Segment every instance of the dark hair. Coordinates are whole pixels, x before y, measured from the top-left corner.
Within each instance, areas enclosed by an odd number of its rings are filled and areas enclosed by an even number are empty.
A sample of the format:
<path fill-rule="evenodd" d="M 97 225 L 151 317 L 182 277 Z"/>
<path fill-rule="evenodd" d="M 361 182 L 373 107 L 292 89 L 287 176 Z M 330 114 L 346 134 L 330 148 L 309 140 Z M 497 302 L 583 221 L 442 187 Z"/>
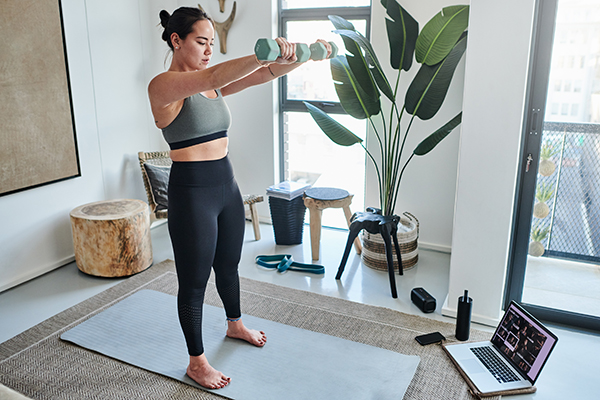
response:
<path fill-rule="evenodd" d="M 165 28 L 161 38 L 167 42 L 168 46 L 173 50 L 173 45 L 170 39 L 172 33 L 176 33 L 183 41 L 192 30 L 192 26 L 198 21 L 205 20 L 209 20 L 212 25 L 212 21 L 204 11 L 194 7 L 181 7 L 174 11 L 172 15 L 171 15 L 165 10 L 160 11 L 159 15 L 161 23 L 161 26 Z"/>

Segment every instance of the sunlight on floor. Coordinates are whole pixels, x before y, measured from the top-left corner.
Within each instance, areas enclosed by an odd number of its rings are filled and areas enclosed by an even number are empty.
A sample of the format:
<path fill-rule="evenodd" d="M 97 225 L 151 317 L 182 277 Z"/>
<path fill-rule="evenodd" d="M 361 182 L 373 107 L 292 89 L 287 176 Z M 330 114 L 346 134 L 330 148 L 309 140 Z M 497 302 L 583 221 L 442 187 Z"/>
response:
<path fill-rule="evenodd" d="M 600 316 L 600 266 L 592 264 L 581 263 L 553 258 L 539 257 L 528 257 L 522 302 L 590 315 Z"/>

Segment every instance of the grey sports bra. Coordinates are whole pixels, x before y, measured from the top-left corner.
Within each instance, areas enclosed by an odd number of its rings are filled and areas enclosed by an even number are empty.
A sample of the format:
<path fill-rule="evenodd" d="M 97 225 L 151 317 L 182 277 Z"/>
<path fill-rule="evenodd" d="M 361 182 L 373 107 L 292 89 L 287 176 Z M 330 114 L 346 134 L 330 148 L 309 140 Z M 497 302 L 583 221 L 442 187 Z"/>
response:
<path fill-rule="evenodd" d="M 222 96 L 221 91 L 216 89 L 217 97 L 213 99 L 205 97 L 199 93 L 186 98 L 180 111 L 176 118 L 166 127 L 162 129 L 163 136 L 172 150 L 179 149 L 210 141 L 227 136 L 227 132 L 231 123 L 231 115 L 229 109 Z"/>

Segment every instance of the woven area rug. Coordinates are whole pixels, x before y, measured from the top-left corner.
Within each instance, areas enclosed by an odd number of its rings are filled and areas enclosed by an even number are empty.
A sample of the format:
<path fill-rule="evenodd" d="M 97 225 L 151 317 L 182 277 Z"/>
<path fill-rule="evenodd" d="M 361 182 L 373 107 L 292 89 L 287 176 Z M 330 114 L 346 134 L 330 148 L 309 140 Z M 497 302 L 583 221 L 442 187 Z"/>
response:
<path fill-rule="evenodd" d="M 112 359 L 60 340 L 59 335 L 140 289 L 148 289 L 176 295 L 177 285 L 173 262 L 167 260 L 43 322 L 0 345 L 0 382 L 8 387 L 35 399 L 223 399 L 220 396 Z M 448 338 L 453 337 L 454 325 L 398 312 L 393 310 L 361 304 L 242 278 L 241 283 L 243 313 L 296 327 L 382 348 L 403 354 L 420 356 L 421 361 L 404 399 L 473 399 L 466 384 L 439 345 L 420 346 L 413 338 L 418 334 L 439 331 Z M 216 290 L 211 282 L 205 298 L 208 305 L 221 306 Z M 471 340 L 489 340 L 489 333 L 472 330 Z M 365 386 L 377 383 L 365 381 Z"/>

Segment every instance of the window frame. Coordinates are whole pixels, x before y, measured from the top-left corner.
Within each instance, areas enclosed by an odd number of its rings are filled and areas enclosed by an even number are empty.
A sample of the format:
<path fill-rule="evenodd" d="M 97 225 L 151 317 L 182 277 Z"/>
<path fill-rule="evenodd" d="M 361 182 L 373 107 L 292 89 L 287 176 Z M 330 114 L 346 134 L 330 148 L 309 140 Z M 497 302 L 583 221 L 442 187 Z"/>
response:
<path fill-rule="evenodd" d="M 283 9 L 283 0 L 278 0 L 278 36 L 283 37 L 287 37 L 287 23 L 290 21 L 301 21 L 328 20 L 328 15 L 338 15 L 348 20 L 357 19 L 362 19 L 366 20 L 366 38 L 370 41 L 371 21 L 371 13 L 372 1 L 370 6 L 352 7 L 328 7 L 312 8 L 290 9 Z M 286 150 L 284 126 L 285 126 L 284 113 L 289 112 L 308 112 L 302 100 L 291 100 L 287 98 L 287 75 L 280 77 L 278 98 L 279 112 L 279 174 L 280 180 L 285 180 L 286 173 L 285 168 L 285 154 Z M 306 100 L 329 114 L 347 114 L 339 102 L 329 101 L 327 102 Z M 346 51 L 342 47 L 339 52 Z"/>

